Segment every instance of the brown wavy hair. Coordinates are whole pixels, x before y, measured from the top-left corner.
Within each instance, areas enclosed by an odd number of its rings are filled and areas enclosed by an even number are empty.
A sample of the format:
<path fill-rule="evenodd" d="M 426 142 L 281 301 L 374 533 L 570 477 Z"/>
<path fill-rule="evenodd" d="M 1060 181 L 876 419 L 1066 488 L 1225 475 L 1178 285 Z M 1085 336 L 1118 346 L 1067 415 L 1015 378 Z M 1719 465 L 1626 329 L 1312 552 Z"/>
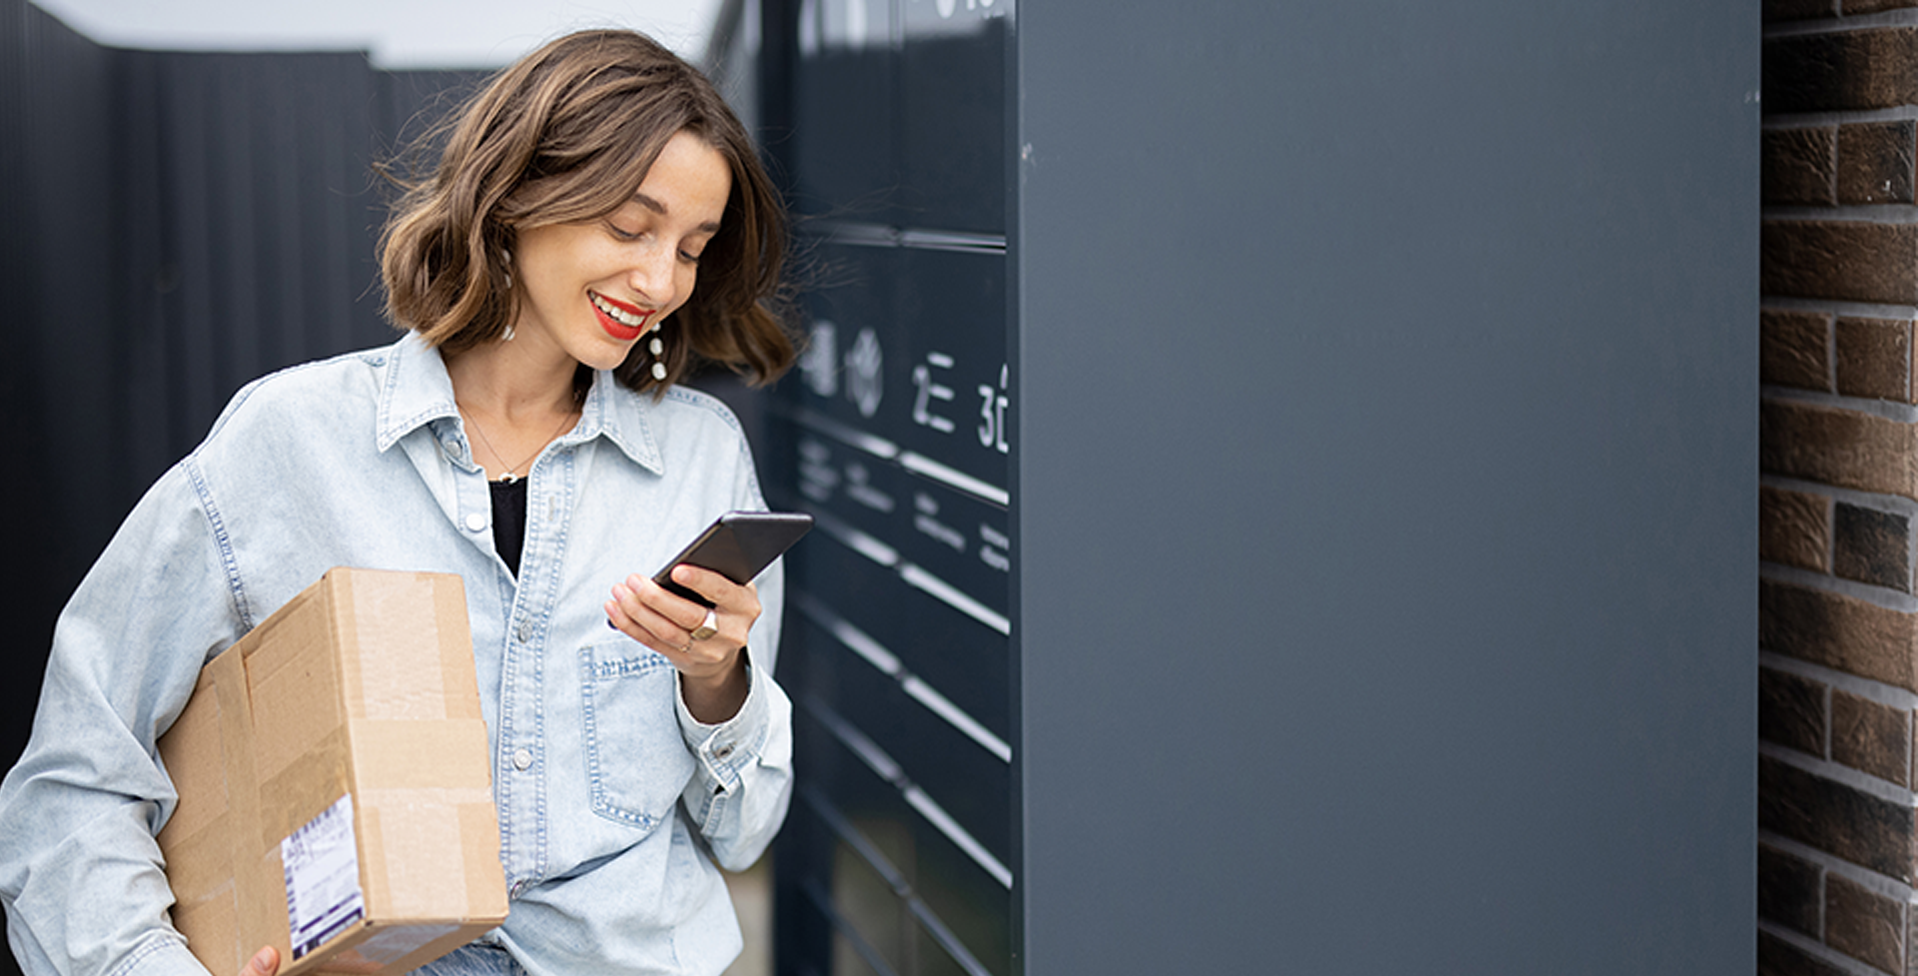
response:
<path fill-rule="evenodd" d="M 554 40 L 498 74 L 444 123 L 421 137 L 420 147 L 445 142 L 436 171 L 425 180 L 391 176 L 404 188 L 382 231 L 379 248 L 388 320 L 452 354 L 504 337 L 517 312 L 517 299 L 510 285 L 510 255 L 519 229 L 603 218 L 630 199 L 668 139 L 685 130 L 709 143 L 728 163 L 733 182 L 720 229 L 701 254 L 695 291 L 662 327 L 679 333 L 666 343 L 666 380 L 654 380 L 641 343 L 614 372 L 621 384 L 656 396 L 708 362 L 724 364 L 760 385 L 772 381 L 793 364 L 795 343 L 782 322 L 781 272 L 787 246 L 785 209 L 743 126 L 711 83 L 696 69 L 648 37 L 631 31 L 593 30 Z"/>

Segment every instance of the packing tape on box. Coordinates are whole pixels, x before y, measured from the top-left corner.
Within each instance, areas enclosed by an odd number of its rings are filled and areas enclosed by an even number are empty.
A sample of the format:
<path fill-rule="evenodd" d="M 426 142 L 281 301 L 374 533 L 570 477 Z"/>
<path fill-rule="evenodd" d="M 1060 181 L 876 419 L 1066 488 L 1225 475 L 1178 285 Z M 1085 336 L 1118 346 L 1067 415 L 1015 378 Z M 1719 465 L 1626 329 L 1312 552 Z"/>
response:
<path fill-rule="evenodd" d="M 447 694 L 441 662 L 443 644 L 441 637 L 443 590 L 459 595 L 463 624 L 463 589 L 446 585 L 443 578 L 424 574 L 409 578 L 397 576 L 382 578 L 378 586 L 356 586 L 347 578 L 349 593 L 339 606 L 343 634 L 352 634 L 361 653 L 346 660 L 351 673 L 346 680 L 358 694 L 349 697 L 356 717 L 378 720 L 437 720 L 447 718 Z M 382 670 L 378 681 L 368 682 L 359 662 L 377 660 Z M 422 606 L 434 606 L 433 614 L 420 613 Z"/>
<path fill-rule="evenodd" d="M 476 866 L 468 863 L 467 850 L 476 846 L 489 854 L 497 871 L 497 829 L 490 789 L 473 788 L 367 789 L 360 796 L 361 822 L 369 863 L 382 867 L 368 872 L 367 884 L 378 887 L 376 895 L 396 913 L 407 917 L 459 919 L 449 906 L 462 906 L 468 902 L 469 878 Z M 489 843 L 477 845 L 470 843 L 476 829 L 490 832 Z M 388 848 L 404 849 L 409 855 L 402 860 L 383 856 Z M 391 874 L 396 859 L 406 874 Z M 407 817 L 387 816 L 388 812 L 404 810 Z"/>

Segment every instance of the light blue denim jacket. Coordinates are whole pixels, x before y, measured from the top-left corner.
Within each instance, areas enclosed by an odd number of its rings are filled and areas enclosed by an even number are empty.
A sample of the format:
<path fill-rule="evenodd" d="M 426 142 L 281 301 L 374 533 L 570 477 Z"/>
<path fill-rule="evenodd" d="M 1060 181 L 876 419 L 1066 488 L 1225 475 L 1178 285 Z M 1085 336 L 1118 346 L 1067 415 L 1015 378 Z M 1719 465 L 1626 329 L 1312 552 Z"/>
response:
<path fill-rule="evenodd" d="M 602 607 L 615 581 L 660 567 L 721 511 L 764 507 L 738 421 L 713 398 L 676 387 L 657 403 L 597 374 L 577 427 L 544 450 L 532 469 L 521 571 L 516 581 L 494 549 L 488 483 L 472 458 L 440 355 L 410 335 L 395 345 L 289 369 L 251 384 L 234 397 L 204 442 L 149 489 L 60 616 L 30 745 L 0 788 L 0 889 L 12 944 L 28 973 L 203 973 L 166 919 L 170 898 L 154 837 L 177 801 L 153 743 L 180 712 L 202 665 L 335 565 L 458 573 L 466 585 L 482 709 L 489 728 L 510 918 L 492 934 L 534 974 L 719 973 L 738 952 L 741 937 L 721 877 L 711 861 L 742 868 L 758 858 L 784 817 L 791 789 L 791 704 L 772 678 L 784 585 L 777 563 L 758 582 L 764 613 L 750 634 L 751 691 L 739 715 L 718 727 L 699 724 L 686 710 L 666 659 L 608 627 Z"/>

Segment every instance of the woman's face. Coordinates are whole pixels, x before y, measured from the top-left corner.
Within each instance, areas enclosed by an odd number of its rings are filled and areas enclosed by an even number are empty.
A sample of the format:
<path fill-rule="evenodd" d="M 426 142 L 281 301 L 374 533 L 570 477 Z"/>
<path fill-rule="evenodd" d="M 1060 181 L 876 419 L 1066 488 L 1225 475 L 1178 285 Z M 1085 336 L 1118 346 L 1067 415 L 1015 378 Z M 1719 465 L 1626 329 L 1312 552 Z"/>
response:
<path fill-rule="evenodd" d="M 514 333 L 521 341 L 551 341 L 577 361 L 596 369 L 610 369 L 624 361 L 632 344 L 687 301 L 695 286 L 698 258 L 719 228 L 731 188 L 731 171 L 720 152 L 684 129 L 669 139 L 633 197 L 611 214 L 595 220 L 542 226 L 518 231 L 514 263 L 514 288 L 521 293 Z"/>

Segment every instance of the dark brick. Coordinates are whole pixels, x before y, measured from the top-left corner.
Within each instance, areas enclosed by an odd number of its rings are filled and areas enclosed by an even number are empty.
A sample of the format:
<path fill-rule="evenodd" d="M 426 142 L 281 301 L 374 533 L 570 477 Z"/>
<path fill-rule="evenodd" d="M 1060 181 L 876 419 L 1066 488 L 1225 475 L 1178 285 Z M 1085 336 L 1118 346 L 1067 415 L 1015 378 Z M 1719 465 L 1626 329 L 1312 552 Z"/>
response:
<path fill-rule="evenodd" d="M 1901 786 L 1908 785 L 1910 730 L 1909 713 L 1904 711 L 1833 689 L 1831 708 L 1831 758 L 1837 762 Z"/>
<path fill-rule="evenodd" d="M 1792 113 L 1890 108 L 1918 103 L 1918 28 L 1895 26 L 1780 37 L 1765 42 L 1762 51 L 1762 105 L 1768 113 Z"/>
<path fill-rule="evenodd" d="M 1759 634 L 1761 648 L 1909 690 L 1918 691 L 1918 681 L 1914 681 L 1914 617 L 1839 594 L 1782 582 L 1760 579 Z"/>
<path fill-rule="evenodd" d="M 1765 295 L 1837 299 L 1893 304 L 1918 304 L 1918 226 L 1854 221 L 1796 220 L 1768 220 L 1761 223 L 1761 288 Z"/>
<path fill-rule="evenodd" d="M 1823 496 L 1761 485 L 1759 515 L 1759 552 L 1761 560 L 1822 572 L 1830 572 L 1830 502 Z"/>
<path fill-rule="evenodd" d="M 1910 321 L 1856 318 L 1841 318 L 1836 321 L 1834 336 L 1836 391 L 1849 396 L 1877 398 L 1909 403 L 1911 399 L 1910 371 L 1911 367 Z"/>
<path fill-rule="evenodd" d="M 1833 126 L 1768 130 L 1761 135 L 1761 197 L 1765 204 L 1830 206 L 1837 204 L 1837 128 Z"/>
<path fill-rule="evenodd" d="M 1905 515 L 1839 502 L 1833 507 L 1833 571 L 1835 575 L 1910 593 L 1912 588 L 1912 569 L 1910 565 L 1910 519 Z"/>
<path fill-rule="evenodd" d="M 1826 945 L 1887 972 L 1902 972 L 1904 961 L 1905 912 L 1902 903 L 1883 897 L 1839 876 L 1831 875 L 1826 882 L 1827 893 L 1825 931 Z"/>
<path fill-rule="evenodd" d="M 1762 15 L 1765 22 L 1831 17 L 1837 12 L 1838 0 L 1764 0 L 1762 7 Z"/>
<path fill-rule="evenodd" d="M 1914 143 L 1918 136 L 1918 122 L 1904 121 L 1853 124 L 1840 127 L 1836 139 L 1836 185 L 1838 202 L 1847 204 L 1913 203 Z"/>
<path fill-rule="evenodd" d="M 1855 15 L 1918 6 L 1918 0 L 1842 0 L 1842 10 L 1845 15 Z"/>
<path fill-rule="evenodd" d="M 1906 965 L 1904 972 L 1908 974 L 1918 974 L 1918 911 L 1913 911 L 1908 907 L 1906 913 L 1906 938 L 1905 942 L 1907 953 Z"/>
<path fill-rule="evenodd" d="M 1825 685 L 1775 669 L 1760 668 L 1759 733 L 1761 739 L 1821 758 L 1826 757 Z"/>
<path fill-rule="evenodd" d="M 1760 404 L 1760 466 L 1763 471 L 1854 489 L 1909 498 L 1918 497 L 1918 427 L 1874 415 L 1815 404 L 1766 401 Z"/>
<path fill-rule="evenodd" d="M 1764 308 L 1761 312 L 1761 383 L 1831 392 L 1832 386 L 1829 351 L 1833 317 L 1823 313 Z"/>
<path fill-rule="evenodd" d="M 1797 930 L 1814 939 L 1821 939 L 1820 920 L 1823 900 L 1822 885 L 1823 870 L 1813 863 L 1761 844 L 1758 849 L 1758 917 Z"/>
<path fill-rule="evenodd" d="M 1913 809 L 1878 798 L 1762 755 L 1759 760 L 1759 793 L 1758 816 L 1760 828 L 1807 845 L 1909 885 L 1913 878 Z"/>
<path fill-rule="evenodd" d="M 1757 976 L 1849 976 L 1845 971 L 1812 956 L 1781 939 L 1761 931 L 1758 935 Z"/>

